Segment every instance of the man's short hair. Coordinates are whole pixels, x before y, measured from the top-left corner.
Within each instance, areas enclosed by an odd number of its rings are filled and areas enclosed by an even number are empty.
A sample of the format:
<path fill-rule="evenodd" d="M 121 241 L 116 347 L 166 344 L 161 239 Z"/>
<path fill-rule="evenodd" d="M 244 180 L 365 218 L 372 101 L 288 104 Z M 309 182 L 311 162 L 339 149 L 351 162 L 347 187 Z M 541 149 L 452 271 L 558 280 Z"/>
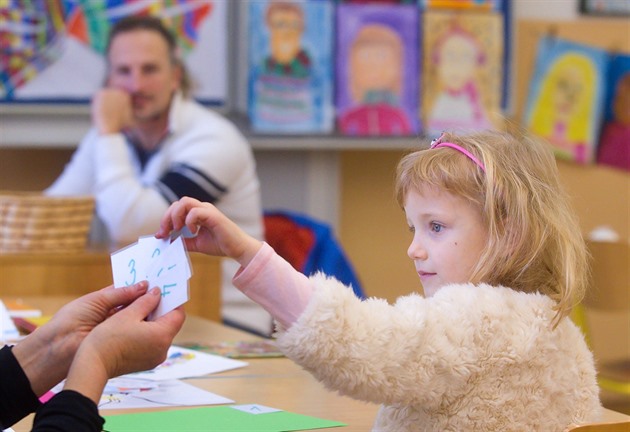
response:
<path fill-rule="evenodd" d="M 179 57 L 177 53 L 177 40 L 173 34 L 158 17 L 143 15 L 141 16 L 128 16 L 116 22 L 112 27 L 110 31 L 106 47 L 106 55 L 109 56 L 111 45 L 116 36 L 125 33 L 141 30 L 153 31 L 159 35 L 167 44 L 170 60 L 172 64 L 181 68 L 182 72 L 182 76 L 180 84 L 180 89 L 184 96 L 188 96 L 191 89 L 191 80 L 183 62 Z"/>

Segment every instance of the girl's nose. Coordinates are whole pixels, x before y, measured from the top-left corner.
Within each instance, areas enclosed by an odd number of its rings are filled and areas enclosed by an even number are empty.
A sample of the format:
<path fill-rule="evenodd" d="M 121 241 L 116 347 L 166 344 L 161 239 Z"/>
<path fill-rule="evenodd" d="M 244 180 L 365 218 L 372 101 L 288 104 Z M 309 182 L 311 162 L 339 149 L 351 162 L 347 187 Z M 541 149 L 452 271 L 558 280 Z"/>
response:
<path fill-rule="evenodd" d="M 427 252 L 421 245 L 419 241 L 414 238 L 414 239 L 408 247 L 407 254 L 411 260 L 426 260 L 428 256 Z"/>

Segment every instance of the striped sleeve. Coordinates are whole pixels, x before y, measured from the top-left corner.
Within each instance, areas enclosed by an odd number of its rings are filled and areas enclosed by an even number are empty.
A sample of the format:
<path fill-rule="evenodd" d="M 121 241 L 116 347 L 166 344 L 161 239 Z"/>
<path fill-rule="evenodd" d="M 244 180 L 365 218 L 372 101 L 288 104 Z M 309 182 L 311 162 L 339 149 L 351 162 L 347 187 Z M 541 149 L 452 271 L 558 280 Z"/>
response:
<path fill-rule="evenodd" d="M 196 168 L 186 164 L 178 163 L 173 165 L 169 171 L 164 174 L 156 184 L 156 187 L 170 204 L 185 196 L 191 197 L 204 202 L 214 203 L 227 193 L 227 187 L 221 184 L 207 174 Z"/>

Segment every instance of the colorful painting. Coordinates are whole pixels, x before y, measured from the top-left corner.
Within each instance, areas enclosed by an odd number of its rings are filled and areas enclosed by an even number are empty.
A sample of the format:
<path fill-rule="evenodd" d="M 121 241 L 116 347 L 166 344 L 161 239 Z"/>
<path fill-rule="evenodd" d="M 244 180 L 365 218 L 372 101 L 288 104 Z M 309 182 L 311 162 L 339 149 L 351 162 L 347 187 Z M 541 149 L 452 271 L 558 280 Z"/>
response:
<path fill-rule="evenodd" d="M 135 14 L 160 16 L 170 27 L 176 36 L 183 58 L 193 80 L 194 97 L 209 104 L 223 104 L 227 98 L 226 39 L 226 26 L 227 10 L 225 1 L 167 0 L 39 0 L 26 1 L 15 0 L 0 1 L 0 39 L 2 50 L 0 61 L 0 101 L 16 103 L 75 102 L 87 102 L 94 92 L 103 84 L 106 67 L 104 55 L 105 46 L 111 26 L 122 17 Z"/>
<path fill-rule="evenodd" d="M 339 3 L 365 4 L 375 3 L 386 4 L 411 4 L 416 5 L 418 0 L 335 0 Z"/>
<path fill-rule="evenodd" d="M 344 4 L 337 7 L 337 56 L 336 69 L 338 127 L 342 134 L 367 136 L 408 135 L 419 132 L 418 117 L 418 12 L 416 6 L 402 5 L 362 5 Z"/>
<path fill-rule="evenodd" d="M 497 11 L 501 9 L 502 3 L 510 0 L 420 0 L 421 6 L 426 9 L 436 9 L 440 8 L 445 9 L 468 9 L 487 10 L 485 11 L 493 10 Z"/>
<path fill-rule="evenodd" d="M 615 55 L 611 61 L 607 80 L 608 86 L 605 104 L 605 118 L 599 142 L 596 162 L 630 171 L 630 55 Z"/>
<path fill-rule="evenodd" d="M 554 147 L 558 157 L 584 164 L 592 162 L 594 158 L 598 132 L 602 119 L 605 90 L 605 80 L 608 63 L 608 54 L 600 49 L 551 37 L 543 37 L 539 43 L 535 68 L 530 87 L 526 113 L 525 124 L 532 132 L 548 140 Z"/>
<path fill-rule="evenodd" d="M 333 2 L 326 0 L 293 1 L 289 0 L 252 1 L 249 5 L 249 32 L 250 38 L 249 61 L 249 99 L 248 108 L 252 129 L 258 132 L 281 133 L 311 133 L 332 131 L 334 125 L 332 80 Z"/>
<path fill-rule="evenodd" d="M 494 128 L 501 120 L 501 103 L 503 48 L 502 39 L 503 30 L 501 14 L 493 13 L 476 14 L 439 11 L 427 11 L 424 15 L 424 44 L 423 87 L 421 95 L 426 133 L 430 136 L 436 136 L 446 130 L 464 133 Z"/>

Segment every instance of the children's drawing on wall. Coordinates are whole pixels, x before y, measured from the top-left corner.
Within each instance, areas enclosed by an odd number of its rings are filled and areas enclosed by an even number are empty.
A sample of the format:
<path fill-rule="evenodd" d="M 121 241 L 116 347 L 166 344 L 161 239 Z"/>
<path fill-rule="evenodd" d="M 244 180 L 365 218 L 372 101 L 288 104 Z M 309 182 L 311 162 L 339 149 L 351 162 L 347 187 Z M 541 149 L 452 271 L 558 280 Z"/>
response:
<path fill-rule="evenodd" d="M 437 136 L 444 130 L 468 132 L 495 128 L 494 118 L 500 114 L 502 75 L 502 22 L 499 14 L 457 14 L 445 12 L 427 12 L 425 16 L 424 37 L 424 82 L 422 95 L 425 126 L 430 136 Z"/>
<path fill-rule="evenodd" d="M 616 55 L 611 62 L 607 82 L 609 86 L 605 104 L 606 109 L 604 125 L 600 137 L 597 158 L 597 162 L 603 164 L 623 169 L 630 171 L 630 55 Z"/>
<path fill-rule="evenodd" d="M 550 37 L 545 37 L 540 40 L 534 74 L 531 82 L 525 123 L 529 130 L 546 139 L 554 146 L 558 157 L 581 163 L 593 162 L 598 131 L 601 121 L 604 92 L 604 79 L 607 69 L 608 57 L 605 51 L 579 44 Z"/>
<path fill-rule="evenodd" d="M 377 5 L 348 5 L 339 5 L 337 12 L 337 97 L 338 125 L 341 132 L 347 135 L 407 135 L 418 131 L 417 110 L 417 42 L 418 26 L 416 8 L 412 6 L 400 5 L 393 6 Z"/>
<path fill-rule="evenodd" d="M 304 10 L 298 3 L 271 2 L 266 9 L 265 23 L 269 33 L 269 52 L 264 61 L 263 74 L 302 78 L 308 78 L 311 71 L 311 60 L 307 50 L 302 45 L 302 38 L 305 26 Z"/>
<path fill-rule="evenodd" d="M 249 113 L 253 130 L 278 133 L 287 132 L 329 132 L 333 127 L 332 86 L 332 3 L 328 1 L 267 0 L 251 2 L 249 12 L 250 51 L 249 58 Z"/>
<path fill-rule="evenodd" d="M 413 5 L 417 4 L 417 0 L 337 0 L 338 3 L 342 3 L 365 4 L 374 3 L 387 4 L 413 4 Z"/>
<path fill-rule="evenodd" d="M 510 0 L 420 0 L 421 6 L 426 9 L 434 8 L 459 9 L 498 10 L 500 10 L 502 3 Z"/>
<path fill-rule="evenodd" d="M 170 27 L 175 35 L 185 63 L 193 79 L 193 95 L 202 102 L 220 105 L 227 99 L 226 84 L 226 23 L 227 11 L 225 2 L 212 0 L 201 2 L 193 0 L 166 1 L 161 0 L 48 0 L 31 2 L 0 2 L 0 38 L 3 44 L 3 54 L 0 58 L 0 102 L 87 102 L 103 83 L 106 67 L 104 55 L 106 42 L 111 26 L 120 18 L 130 15 L 153 15 L 162 18 Z"/>

